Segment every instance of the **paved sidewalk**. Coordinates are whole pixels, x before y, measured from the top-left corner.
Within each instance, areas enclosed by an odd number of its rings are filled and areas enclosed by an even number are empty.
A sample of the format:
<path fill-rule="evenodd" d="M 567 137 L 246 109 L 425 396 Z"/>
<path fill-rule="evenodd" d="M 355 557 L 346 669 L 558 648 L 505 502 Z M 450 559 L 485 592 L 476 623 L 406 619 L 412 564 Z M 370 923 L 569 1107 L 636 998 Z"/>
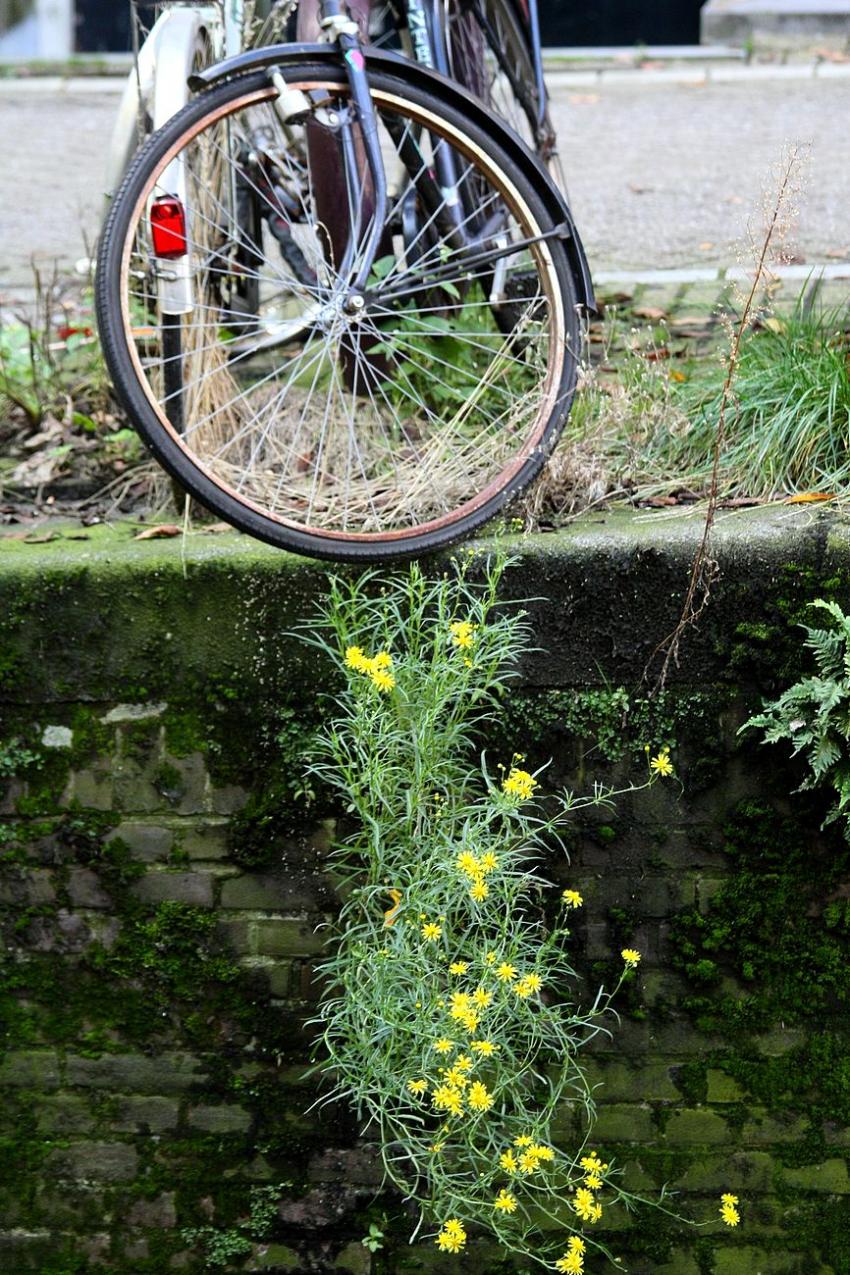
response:
<path fill-rule="evenodd" d="M 844 64 L 743 66 L 693 63 L 651 70 L 617 69 L 552 71 L 550 82 L 571 198 L 596 273 L 603 282 L 684 270 L 688 277 L 711 279 L 736 263 L 735 241 L 740 238 L 748 215 L 760 208 L 765 178 L 788 142 L 811 144 L 793 245 L 796 273 L 805 278 L 812 266 L 827 264 L 833 276 L 850 274 L 850 67 Z M 67 267 L 84 253 L 84 240 L 93 238 L 101 205 L 106 144 L 121 85 L 117 80 L 0 82 L 0 291 L 24 288 L 31 282 L 30 256 L 45 264 L 56 258 Z"/>

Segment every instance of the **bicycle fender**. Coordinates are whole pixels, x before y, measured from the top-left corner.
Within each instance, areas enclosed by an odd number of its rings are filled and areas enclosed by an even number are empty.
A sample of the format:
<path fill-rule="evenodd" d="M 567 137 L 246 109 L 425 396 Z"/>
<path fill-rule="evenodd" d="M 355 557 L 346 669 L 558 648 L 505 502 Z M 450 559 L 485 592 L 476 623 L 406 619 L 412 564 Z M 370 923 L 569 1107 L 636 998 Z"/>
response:
<path fill-rule="evenodd" d="M 563 236 L 580 306 L 589 314 L 596 314 L 596 303 L 588 261 L 570 209 L 565 197 L 541 162 L 509 126 L 494 116 L 484 103 L 452 80 L 403 56 L 365 45 L 363 52 L 369 67 L 411 82 L 445 100 L 493 136 L 512 161 L 532 183 L 557 225 L 563 225 Z M 336 47 L 328 44 L 289 43 L 254 49 L 224 60 L 190 77 L 188 82 L 192 91 L 199 91 L 236 76 L 305 61 L 326 63 L 335 69 L 340 69 L 340 56 Z"/>

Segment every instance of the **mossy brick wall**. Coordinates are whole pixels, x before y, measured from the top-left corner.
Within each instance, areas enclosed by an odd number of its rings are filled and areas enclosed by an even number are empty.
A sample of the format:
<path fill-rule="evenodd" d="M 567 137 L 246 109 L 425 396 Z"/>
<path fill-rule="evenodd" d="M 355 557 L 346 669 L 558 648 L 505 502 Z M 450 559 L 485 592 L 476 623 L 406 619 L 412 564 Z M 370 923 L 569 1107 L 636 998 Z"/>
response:
<path fill-rule="evenodd" d="M 461 1258 L 440 1257 L 431 1244 L 408 1247 L 409 1212 L 381 1189 L 375 1150 L 344 1106 L 311 1108 L 319 1082 L 305 1072 L 325 922 L 336 905 L 326 861 L 338 812 L 303 780 L 302 758 L 321 715 L 328 672 L 289 632 L 309 617 L 327 573 L 231 535 L 139 544 L 121 527 L 43 544 L 0 540 L 0 841 L 3 939 L 0 1143 L 0 1271 L 54 1275 L 222 1270 L 411 1275 L 425 1269 L 501 1272 L 511 1267 L 483 1241 Z M 827 799 L 791 793 L 801 777 L 782 752 L 737 735 L 746 714 L 802 671 L 798 623 L 816 595 L 850 602 L 850 534 L 837 517 L 787 511 L 737 513 L 721 521 L 715 547 L 722 573 L 698 632 L 687 636 L 665 692 L 648 703 L 640 677 L 656 643 L 673 628 L 700 528 L 696 518 L 596 516 L 559 535 L 519 541 L 510 587 L 533 601 L 538 644 L 487 743 L 495 757 L 521 749 L 535 765 L 552 756 L 551 784 L 619 781 L 645 773 L 644 743 L 672 742 L 681 784 L 658 785 L 574 830 L 571 867 L 553 853 L 551 875 L 583 892 L 575 958 L 591 989 L 614 974 L 624 942 L 644 952 L 640 973 L 621 994 L 622 1021 L 587 1054 L 600 1101 L 596 1144 L 626 1165 L 629 1184 L 650 1194 L 667 1181 L 685 1212 L 712 1219 L 721 1189 L 740 1194 L 744 1223 L 737 1233 L 713 1223 L 697 1233 L 649 1211 L 632 1225 L 614 1213 L 607 1241 L 635 1275 L 847 1275 L 850 1270 L 850 975 L 850 863 L 840 834 L 819 832 Z M 372 1224 L 385 1236 L 374 1254 L 360 1242 Z M 562 1139 L 577 1136 L 574 1113 L 563 1111 Z"/>

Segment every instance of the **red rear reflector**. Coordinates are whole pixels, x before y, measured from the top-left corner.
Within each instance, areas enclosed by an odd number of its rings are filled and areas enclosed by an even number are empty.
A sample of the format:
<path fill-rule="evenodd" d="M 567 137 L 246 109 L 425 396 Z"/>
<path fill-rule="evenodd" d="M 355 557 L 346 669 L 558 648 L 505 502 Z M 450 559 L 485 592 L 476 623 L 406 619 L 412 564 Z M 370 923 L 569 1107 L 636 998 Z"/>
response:
<path fill-rule="evenodd" d="M 163 196 L 153 201 L 150 212 L 150 219 L 154 253 L 158 258 L 175 259 L 187 254 L 186 223 L 185 214 L 181 200 L 168 196 Z"/>

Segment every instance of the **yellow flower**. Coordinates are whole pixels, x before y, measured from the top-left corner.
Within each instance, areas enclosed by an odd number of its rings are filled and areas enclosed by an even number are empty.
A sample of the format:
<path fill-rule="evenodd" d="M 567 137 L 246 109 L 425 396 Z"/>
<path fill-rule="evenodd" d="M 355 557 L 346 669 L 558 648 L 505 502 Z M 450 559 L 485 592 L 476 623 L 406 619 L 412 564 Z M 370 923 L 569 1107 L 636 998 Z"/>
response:
<path fill-rule="evenodd" d="M 583 1269 L 583 1259 L 580 1253 L 574 1250 L 566 1252 L 563 1257 L 557 1260 L 555 1264 L 557 1270 L 562 1272 L 566 1275 L 582 1275 Z"/>
<path fill-rule="evenodd" d="M 550 1147 L 539 1144 L 535 1144 L 532 1149 L 539 1160 L 549 1162 L 553 1161 L 555 1157 L 555 1153 Z"/>
<path fill-rule="evenodd" d="M 477 626 L 467 621 L 454 621 L 449 627 L 453 643 L 457 648 L 468 649 L 473 645 L 474 635 L 477 629 Z"/>
<path fill-rule="evenodd" d="M 492 851 L 488 851 L 480 858 L 480 870 L 485 874 L 489 873 L 495 870 L 498 866 L 499 861 L 497 856 Z"/>
<path fill-rule="evenodd" d="M 571 889 L 565 889 L 562 894 L 562 900 L 568 908 L 575 909 L 581 907 L 584 901 L 582 896 L 578 891 Z"/>
<path fill-rule="evenodd" d="M 419 1095 L 424 1094 L 427 1090 L 428 1085 L 427 1081 L 423 1079 L 417 1080 L 409 1080 L 406 1087 L 413 1093 Z"/>
<path fill-rule="evenodd" d="M 512 767 L 507 777 L 502 781 L 502 788 L 505 793 L 520 800 L 526 800 L 532 797 L 538 784 L 532 775 L 524 770 Z"/>
<path fill-rule="evenodd" d="M 627 948 L 621 951 L 621 956 L 627 966 L 633 968 L 637 966 L 641 959 L 641 955 L 639 951 Z"/>
<path fill-rule="evenodd" d="M 502 1189 L 494 1202 L 494 1208 L 500 1211 L 510 1214 L 514 1213 L 518 1207 L 516 1198 L 506 1189 Z"/>
<path fill-rule="evenodd" d="M 533 1146 L 522 1151 L 519 1157 L 519 1167 L 522 1172 L 526 1174 L 533 1174 L 539 1167 L 539 1159 Z"/>
<path fill-rule="evenodd" d="M 477 878 L 481 870 L 481 866 L 477 857 L 471 851 L 462 851 L 457 856 L 455 861 L 457 868 L 471 878 Z"/>
<path fill-rule="evenodd" d="M 475 1004 L 482 1008 L 488 1007 L 491 1003 L 493 998 L 491 993 L 484 988 L 479 986 L 473 994 L 472 999 Z"/>
<path fill-rule="evenodd" d="M 451 994 L 451 1007 L 450 1012 L 453 1017 L 458 1017 L 470 1007 L 470 998 L 469 994 L 462 992 L 456 992 Z"/>
<path fill-rule="evenodd" d="M 670 760 L 668 748 L 663 748 L 656 757 L 652 758 L 650 762 L 650 769 L 656 774 L 661 777 L 666 777 L 673 774 L 673 766 Z"/>
<path fill-rule="evenodd" d="M 513 1145 L 517 1147 L 531 1147 L 534 1143 L 533 1138 L 527 1135 L 520 1135 L 513 1140 Z"/>
<path fill-rule="evenodd" d="M 733 1206 L 738 1204 L 739 1200 L 737 1196 L 729 1193 L 725 1193 L 721 1195 L 721 1203 Z"/>
<path fill-rule="evenodd" d="M 516 976 L 516 967 L 507 962 L 502 962 L 498 967 L 496 971 L 497 977 L 503 981 L 510 981 Z"/>
<path fill-rule="evenodd" d="M 597 1190 L 601 1188 L 603 1184 L 603 1180 L 597 1172 L 587 1173 L 584 1179 L 585 1184 L 589 1189 Z"/>
<path fill-rule="evenodd" d="M 497 954 L 494 952 L 488 952 L 485 957 L 486 964 L 491 965 L 495 964 L 497 959 Z"/>
<path fill-rule="evenodd" d="M 368 671 L 370 663 L 360 646 L 348 646 L 345 651 L 345 662 L 346 666 L 356 671 L 363 672 Z"/>
<path fill-rule="evenodd" d="M 460 1020 L 469 1033 L 472 1034 L 477 1030 L 479 1023 L 479 1014 L 471 1009 L 467 1009 L 461 1017 Z"/>
<path fill-rule="evenodd" d="M 435 941 L 439 939 L 442 933 L 442 927 L 436 923 L 430 922 L 425 924 L 421 927 L 421 931 L 423 938 L 429 941 Z"/>
<path fill-rule="evenodd" d="M 447 1084 L 443 1084 L 433 1091 L 432 1099 L 435 1109 L 447 1111 L 452 1114 L 460 1115 L 463 1111 L 463 1095 L 459 1090 Z"/>
<path fill-rule="evenodd" d="M 456 1253 L 461 1251 L 465 1245 L 467 1237 L 465 1230 L 458 1219 L 450 1219 L 443 1226 L 436 1238 L 436 1242 L 441 1251 L 445 1252 Z"/>
<path fill-rule="evenodd" d="M 461 1090 L 466 1087 L 469 1082 L 464 1070 L 456 1064 L 445 1075 L 445 1084 Z"/>
<path fill-rule="evenodd" d="M 507 1173 L 514 1173 L 517 1169 L 517 1161 L 512 1151 L 509 1150 L 501 1154 L 499 1164 Z"/>
<path fill-rule="evenodd" d="M 584 1241 L 580 1237 L 573 1235 L 568 1239 L 568 1249 L 572 1252 L 578 1253 L 580 1255 L 584 1255 L 586 1250 L 586 1246 Z"/>
<path fill-rule="evenodd" d="M 387 693 L 395 688 L 396 682 L 394 676 L 390 673 L 382 669 L 373 669 L 370 673 L 371 679 L 374 685 L 382 692 Z"/>
<path fill-rule="evenodd" d="M 454 1043 L 448 1038 L 443 1037 L 436 1040 L 434 1047 L 437 1052 L 441 1054 L 448 1054 L 454 1047 Z"/>
<path fill-rule="evenodd" d="M 461 1054 L 457 1059 L 455 1065 L 463 1071 L 468 1071 L 472 1069 L 474 1065 L 473 1061 L 467 1054 Z"/>
<path fill-rule="evenodd" d="M 378 670 L 389 669 L 392 665 L 392 656 L 387 652 L 379 652 L 371 661 L 371 665 L 372 669 Z"/>
<path fill-rule="evenodd" d="M 472 1050 L 486 1057 L 492 1056 L 496 1051 L 496 1046 L 491 1042 L 487 1040 L 475 1040 L 471 1042 Z"/>
<path fill-rule="evenodd" d="M 431 1153 L 437 1154 L 443 1149 L 444 1143 L 442 1142 L 433 1143 L 429 1149 Z"/>
<path fill-rule="evenodd" d="M 728 1194 L 721 1195 L 720 1215 L 723 1222 L 730 1227 L 736 1227 L 740 1222 L 740 1213 L 736 1207 L 738 1200 L 736 1196 Z"/>
<path fill-rule="evenodd" d="M 527 998 L 535 992 L 539 991 L 542 986 L 542 981 L 538 975 L 534 974 L 528 974 L 518 981 L 514 986 L 514 990 L 519 997 L 523 998 Z"/>
<path fill-rule="evenodd" d="M 604 1167 L 601 1160 L 596 1152 L 591 1152 L 588 1156 L 584 1157 L 580 1160 L 581 1167 L 591 1172 L 597 1172 Z"/>
<path fill-rule="evenodd" d="M 493 1106 L 494 1100 L 493 1096 L 488 1091 L 483 1083 L 476 1081 L 469 1087 L 468 1098 L 469 1104 L 472 1109 L 479 1111 L 487 1111 Z"/>
<path fill-rule="evenodd" d="M 585 1221 L 591 1221 L 595 1220 L 594 1215 L 596 1208 L 599 1207 L 596 1203 L 592 1192 L 585 1188 L 578 1188 L 572 1202 L 573 1207 L 580 1218 Z"/>
<path fill-rule="evenodd" d="M 462 975 L 466 973 L 468 969 L 468 963 L 464 961 L 458 961 L 452 963 L 449 968 L 450 975 Z"/>
<path fill-rule="evenodd" d="M 479 878 L 472 886 L 469 892 L 472 899 L 478 902 L 482 902 L 489 896 L 489 888 L 483 880 Z"/>

